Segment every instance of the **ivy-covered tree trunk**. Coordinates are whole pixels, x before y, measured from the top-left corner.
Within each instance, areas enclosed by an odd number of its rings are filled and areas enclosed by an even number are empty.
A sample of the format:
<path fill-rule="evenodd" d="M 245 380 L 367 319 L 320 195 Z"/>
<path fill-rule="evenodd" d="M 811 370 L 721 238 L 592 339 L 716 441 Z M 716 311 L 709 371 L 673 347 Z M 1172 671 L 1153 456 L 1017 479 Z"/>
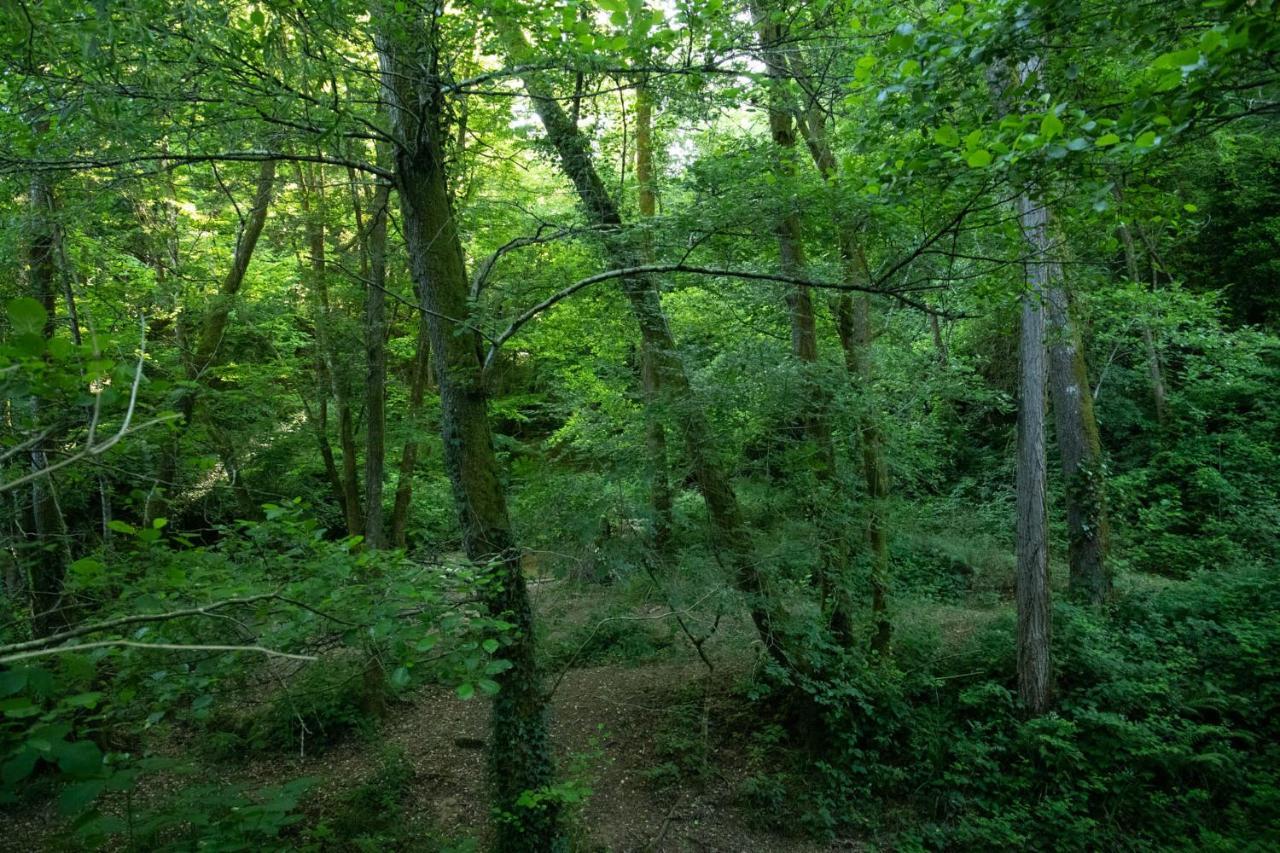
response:
<path fill-rule="evenodd" d="M 658 389 L 654 358 L 645 344 L 641 346 L 641 383 L 646 402 L 645 420 L 647 453 L 650 467 L 650 498 L 654 519 L 654 549 L 661 559 L 668 559 L 670 555 L 673 520 L 673 497 L 668 475 L 666 432 L 657 404 Z M 638 188 L 638 208 L 641 219 L 652 219 L 656 213 L 656 179 L 653 162 L 653 96 L 648 84 L 643 82 L 637 86 L 636 95 L 635 163 Z M 642 258 L 647 263 L 653 261 L 652 236 L 647 233 L 642 236 Z"/>
<path fill-rule="evenodd" d="M 489 749 L 496 808 L 499 812 L 497 846 L 500 851 L 551 851 L 561 846 L 559 807 L 553 800 L 527 806 L 521 796 L 544 791 L 554 780 L 545 698 L 536 664 L 533 617 L 492 442 L 478 336 L 463 320 L 469 315 L 469 284 L 445 171 L 443 112 L 435 31 L 428 31 L 415 12 L 391 15 L 384 9 L 381 14 L 388 18 L 377 42 L 384 90 L 396 142 L 395 177 L 412 277 L 429 327 L 440 398 L 445 467 L 451 481 L 467 556 L 476 564 L 489 567 L 488 609 L 515 626 L 504 656 L 513 666 L 495 677 L 500 687 L 493 703 Z"/>
<path fill-rule="evenodd" d="M 1048 565 L 1047 495 L 1047 460 L 1045 439 L 1046 365 L 1044 302 L 1049 272 L 1047 262 L 1040 254 L 1046 244 L 1047 218 L 1042 204 L 1026 195 L 1018 200 L 1019 221 L 1033 257 L 1027 264 L 1027 288 L 1021 297 L 1021 319 L 1019 335 L 1019 379 L 1016 475 L 1016 562 L 1015 591 L 1017 615 L 1017 672 L 1020 701 L 1033 713 L 1041 713 L 1049 707 L 1051 691 L 1051 607 Z"/>
<path fill-rule="evenodd" d="M 760 572 L 752 554 L 751 541 L 730 478 L 715 453 L 716 444 L 702 407 L 696 399 L 665 316 L 657 283 L 651 275 L 637 274 L 622 278 L 622 289 L 652 361 L 659 402 L 672 415 L 709 513 L 716 550 L 733 570 L 735 584 L 747 599 L 754 625 L 767 651 L 779 662 L 787 665 L 778 621 L 773 618 Z M 590 147 L 550 89 L 533 73 L 520 76 L 564 172 L 573 184 L 589 221 L 607 232 L 620 230 L 622 223 L 620 212 L 608 193 L 593 163 Z M 607 244 L 607 256 L 615 268 L 634 268 L 638 259 L 634 247 L 615 234 Z M 509 26 L 504 32 L 513 60 L 519 65 L 528 48 L 521 33 Z"/>

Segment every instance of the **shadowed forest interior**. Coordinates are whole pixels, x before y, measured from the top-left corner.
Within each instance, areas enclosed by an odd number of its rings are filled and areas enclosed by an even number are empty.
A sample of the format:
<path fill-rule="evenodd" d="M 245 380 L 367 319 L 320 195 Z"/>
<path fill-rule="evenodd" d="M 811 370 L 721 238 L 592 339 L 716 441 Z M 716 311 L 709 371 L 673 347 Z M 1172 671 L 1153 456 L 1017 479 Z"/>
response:
<path fill-rule="evenodd" d="M 0 8 L 0 812 L 0 850 L 384 851 L 1259 850 L 1280 847 L 1280 25 L 1275 0 L 970 0 L 927 3 L 812 0 L 11 0 Z"/>

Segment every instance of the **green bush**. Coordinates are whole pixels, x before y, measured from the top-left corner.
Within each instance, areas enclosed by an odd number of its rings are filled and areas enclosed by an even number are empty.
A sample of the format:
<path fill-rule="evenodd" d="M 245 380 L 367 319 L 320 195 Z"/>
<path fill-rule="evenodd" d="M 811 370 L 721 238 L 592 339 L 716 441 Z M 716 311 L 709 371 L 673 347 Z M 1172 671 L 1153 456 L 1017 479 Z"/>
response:
<path fill-rule="evenodd" d="M 1028 719 L 1018 706 L 1014 689 L 1011 621 L 998 619 L 977 631 L 945 658 L 954 675 L 916 670 L 876 667 L 851 657 L 830 663 L 821 677 L 771 685 L 765 695 L 807 708 L 811 726 L 825 735 L 807 760 L 804 823 L 821 836 L 848 829 L 893 833 L 901 847 L 984 849 L 1000 846 L 1047 849 L 1263 848 L 1280 842 L 1280 578 L 1269 568 L 1200 575 L 1190 581 L 1126 593 L 1106 615 L 1062 604 L 1055 609 L 1056 706 L 1048 715 Z M 743 793 L 760 804 L 777 798 L 778 780 L 752 780 Z M 763 707 L 776 716 L 783 706 L 772 702 Z M 904 803 L 906 816 L 892 810 Z"/>

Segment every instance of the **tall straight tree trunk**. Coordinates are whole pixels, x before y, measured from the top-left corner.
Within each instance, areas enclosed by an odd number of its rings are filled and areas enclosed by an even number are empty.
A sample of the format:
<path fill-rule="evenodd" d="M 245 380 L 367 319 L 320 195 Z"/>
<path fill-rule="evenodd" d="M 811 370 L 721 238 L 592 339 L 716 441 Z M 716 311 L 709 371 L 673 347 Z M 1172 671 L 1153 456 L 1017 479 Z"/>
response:
<path fill-rule="evenodd" d="M 27 587 L 31 595 L 33 634 L 45 637 L 67 623 L 67 614 L 63 604 L 63 587 L 67 568 L 71 561 L 67 527 L 52 476 L 46 474 L 31 481 L 31 499 L 34 540 L 31 544 L 34 556 L 30 563 Z M 46 313 L 42 333 L 46 343 L 54 337 L 57 302 L 56 269 L 57 233 L 54 219 L 55 199 L 47 174 L 37 171 L 32 177 L 29 197 L 31 229 L 29 249 L 29 285 L 32 297 L 39 301 Z M 48 468 L 47 441 L 41 440 L 28 452 L 32 470 L 38 472 Z M 33 395 L 29 404 L 33 430 L 39 428 L 39 401 Z"/>
<path fill-rule="evenodd" d="M 252 207 L 238 236 L 230 267 L 196 334 L 194 345 L 185 365 L 188 384 L 179 394 L 174 406 L 180 414 L 175 431 L 163 452 L 159 468 L 158 478 L 162 492 L 176 487 L 181 440 L 191 425 L 200 391 L 206 383 L 204 375 L 215 363 L 250 262 L 266 221 L 274 187 L 276 166 L 275 161 L 267 160 L 260 165 Z M 167 515 L 169 495 L 157 495 L 148 501 L 147 519 Z"/>
<path fill-rule="evenodd" d="M 645 347 L 651 355 L 659 404 L 672 414 L 708 510 L 716 550 L 732 569 L 736 586 L 747 599 L 753 622 L 767 651 L 782 665 L 789 665 L 779 634 L 781 623 L 776 625 L 766 598 L 763 581 L 752 554 L 751 541 L 730 478 L 715 455 L 715 443 L 703 409 L 696 400 L 662 308 L 657 282 L 649 275 L 634 275 L 622 279 L 622 290 L 629 303 Z M 562 170 L 574 185 L 589 221 L 607 231 L 618 231 L 623 223 L 618 209 L 599 176 L 587 142 L 548 87 L 530 72 L 520 77 L 554 149 L 558 152 Z M 609 262 L 619 269 L 635 266 L 636 250 L 620 234 L 610 236 L 605 248 Z M 502 32 L 517 65 L 529 50 L 522 33 L 508 25 Z"/>
<path fill-rule="evenodd" d="M 642 388 L 646 401 L 646 445 L 650 468 L 650 499 L 654 517 L 654 547 L 661 559 L 668 559 L 670 555 L 673 520 L 673 498 L 668 475 L 665 427 L 655 404 L 657 397 L 657 378 L 654 358 L 645 345 L 641 348 L 641 374 Z M 636 91 L 635 165 L 638 188 L 638 206 L 641 219 L 652 219 L 656 213 L 656 180 L 653 163 L 653 95 L 647 82 L 641 82 Z M 645 233 L 642 246 L 643 260 L 650 263 L 653 258 L 652 235 Z"/>
<path fill-rule="evenodd" d="M 487 606 L 515 627 L 505 655 L 512 667 L 495 677 L 500 687 L 492 706 L 489 748 L 496 808 L 508 815 L 497 827 L 497 848 L 501 851 L 551 851 L 562 843 L 558 809 L 553 801 L 532 807 L 520 804 L 521 793 L 543 791 L 555 780 L 547 721 L 547 698 L 541 686 L 536 662 L 533 617 L 490 432 L 478 335 L 457 320 L 469 316 L 469 285 L 445 170 L 443 113 L 444 101 L 439 86 L 437 11 L 432 9 L 429 31 L 415 12 L 393 14 L 384 7 L 378 14 L 387 19 L 377 42 L 383 87 L 396 140 L 395 177 L 411 271 L 429 327 L 440 397 L 445 466 L 451 481 L 467 556 L 479 566 L 490 566 L 493 581 Z"/>
<path fill-rule="evenodd" d="M 421 442 L 419 438 L 421 408 L 429 378 L 430 346 L 430 330 L 425 314 L 419 319 L 419 330 L 411 370 L 407 418 L 410 432 L 402 450 L 391 522 L 391 540 L 396 547 L 404 548 L 407 542 L 407 528 L 413 488 L 413 475 Z"/>
<path fill-rule="evenodd" d="M 816 323 L 811 287 L 795 284 L 787 294 L 792 353 L 804 370 L 804 387 L 808 410 L 799 413 L 802 430 L 819 457 L 815 472 L 821 489 L 810 496 L 808 512 L 818 527 L 820 542 L 815 579 L 822 593 L 824 609 L 829 609 L 831 630 L 840 643 L 848 642 L 852 635 L 851 617 L 843 592 L 843 582 L 848 566 L 848 551 L 843 530 L 827 522 L 827 509 L 836 499 L 835 451 L 828 416 L 827 391 L 815 380 L 814 369 L 818 359 Z M 786 187 L 795 171 L 796 138 L 787 90 L 788 72 L 780 47 L 785 35 L 782 25 L 774 21 L 764 3 L 754 2 L 751 7 L 760 35 L 769 83 L 768 118 L 775 151 L 775 163 Z M 788 196 L 783 198 L 774 225 L 779 247 L 781 272 L 801 279 L 805 271 L 802 228 L 795 202 Z"/>
<path fill-rule="evenodd" d="M 1020 202 L 1024 234 L 1038 270 L 1047 330 L 1049 384 L 1052 395 L 1056 434 L 1064 480 L 1068 538 L 1069 590 L 1072 597 L 1095 605 L 1110 596 L 1111 581 L 1106 559 L 1109 532 L 1105 506 L 1105 471 L 1081 339 L 1071 314 L 1070 300 L 1061 264 L 1054 257 L 1050 212 L 1037 193 L 1027 192 Z M 1033 55 L 1015 67 L 1016 84 L 1041 92 L 1040 76 L 1042 61 Z M 1004 96 L 993 75 L 992 83 L 997 103 L 1004 108 Z M 1027 216 L 1035 221 L 1027 224 Z"/>
<path fill-rule="evenodd" d="M 862 452 L 862 469 L 868 501 L 867 540 L 871 558 L 870 584 L 873 627 L 871 641 L 872 651 L 880 655 L 889 652 L 893 627 L 888 614 L 888 589 L 891 570 L 886 514 L 889 485 L 888 468 L 879 427 L 872 413 L 863 412 L 858 428 Z M 869 354 L 872 341 L 871 302 L 868 293 L 858 296 L 845 292 L 831 302 L 848 374 L 870 392 L 873 378 Z M 825 114 L 813 103 L 806 108 L 796 110 L 796 121 L 815 165 L 825 182 L 831 182 L 837 175 L 837 161 L 826 135 Z M 870 276 L 861 239 L 853 223 L 841 220 L 838 224 L 838 239 L 845 279 L 852 284 L 868 284 Z M 798 49 L 787 60 L 793 76 L 798 79 L 809 77 Z"/>
<path fill-rule="evenodd" d="M 1048 560 L 1045 423 L 1046 363 L 1044 302 L 1050 267 L 1041 254 L 1047 239 L 1047 216 L 1039 202 L 1025 195 L 1018 200 L 1018 213 L 1022 229 L 1033 255 L 1027 266 L 1027 289 L 1021 297 L 1021 321 L 1019 337 L 1019 396 L 1017 430 L 1016 490 L 1016 552 L 1017 666 L 1019 697 L 1032 713 L 1041 713 L 1049 707 L 1051 687 L 1051 608 Z"/>
<path fill-rule="evenodd" d="M 315 308 L 314 317 L 316 343 L 327 374 L 337 409 L 339 442 L 341 453 L 341 479 L 344 498 L 342 504 L 348 535 L 357 536 L 364 533 L 353 416 L 350 403 L 349 388 L 345 372 L 339 365 L 332 334 L 334 315 L 328 291 L 324 226 L 323 196 L 320 170 L 305 169 L 299 164 L 296 171 L 301 194 L 300 203 L 308 243 L 311 286 Z"/>
<path fill-rule="evenodd" d="M 364 526 L 366 541 L 374 550 L 384 547 L 383 501 L 383 484 L 385 452 L 385 398 L 387 371 L 385 338 L 387 329 L 386 310 L 386 210 L 389 198 L 389 185 L 380 185 L 374 197 L 373 217 L 367 239 L 369 270 L 365 307 L 366 384 L 365 517 Z"/>

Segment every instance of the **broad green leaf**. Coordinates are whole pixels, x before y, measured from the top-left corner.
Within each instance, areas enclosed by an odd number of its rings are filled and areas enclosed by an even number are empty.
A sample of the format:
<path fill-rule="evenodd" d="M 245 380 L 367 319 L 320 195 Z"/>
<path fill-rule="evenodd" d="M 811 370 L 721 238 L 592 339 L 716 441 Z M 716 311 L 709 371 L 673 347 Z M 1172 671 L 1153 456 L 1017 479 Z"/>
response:
<path fill-rule="evenodd" d="M 28 297 L 22 297 L 11 300 L 7 305 L 7 313 L 13 328 L 16 334 L 41 334 L 48 315 L 43 306 L 38 300 Z"/>
<path fill-rule="evenodd" d="M 990 152 L 985 149 L 978 149 L 968 153 L 966 157 L 966 161 L 971 168 L 984 168 L 990 165 L 992 161 L 992 156 Z"/>

